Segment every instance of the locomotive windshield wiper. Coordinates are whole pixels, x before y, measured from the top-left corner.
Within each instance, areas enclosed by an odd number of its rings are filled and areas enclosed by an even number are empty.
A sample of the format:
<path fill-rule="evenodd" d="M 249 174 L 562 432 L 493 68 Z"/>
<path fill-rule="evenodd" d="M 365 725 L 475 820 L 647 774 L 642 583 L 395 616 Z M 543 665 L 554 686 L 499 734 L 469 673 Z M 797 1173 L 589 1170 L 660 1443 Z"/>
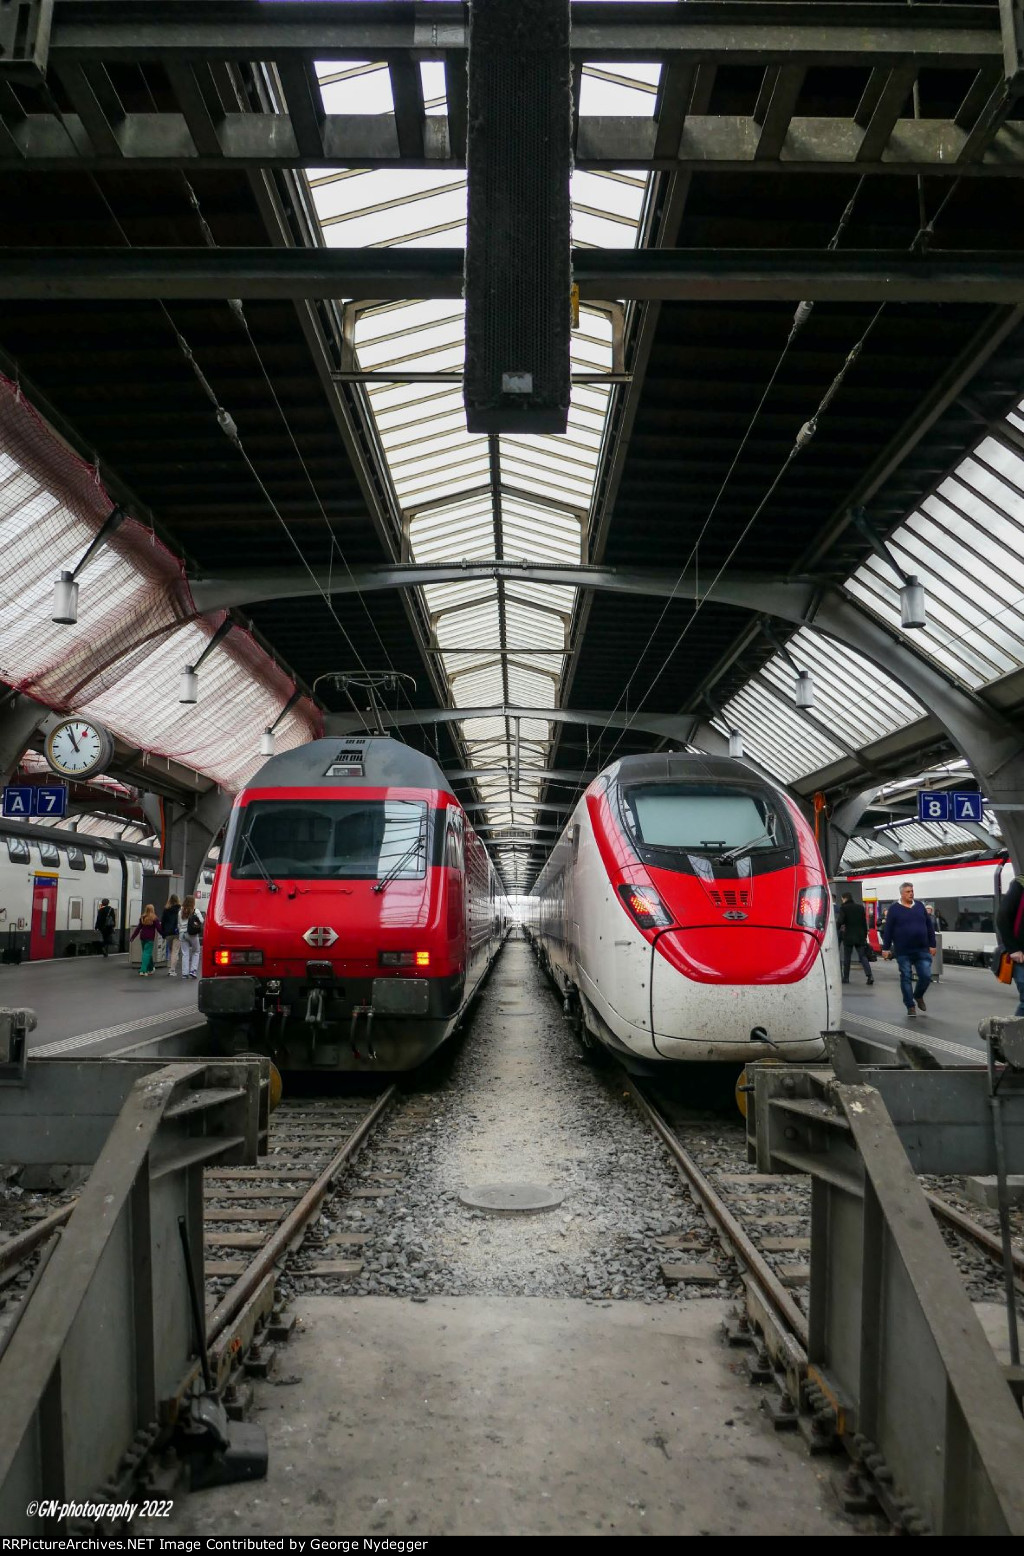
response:
<path fill-rule="evenodd" d="M 412 855 L 418 852 L 421 846 L 425 846 L 425 833 L 421 830 L 417 837 L 385 875 L 372 888 L 373 892 L 378 893 L 382 892 L 389 883 L 403 867 Z"/>
<path fill-rule="evenodd" d="M 250 836 L 246 832 L 242 838 L 243 848 L 248 850 L 260 873 L 266 882 L 270 891 L 277 893 L 280 889 L 277 882 L 273 879 L 251 840 Z"/>
<path fill-rule="evenodd" d="M 776 840 L 774 834 L 767 831 L 761 835 L 751 839 L 727 851 L 719 856 L 719 862 L 723 863 L 732 861 L 741 855 L 765 843 L 774 844 Z"/>

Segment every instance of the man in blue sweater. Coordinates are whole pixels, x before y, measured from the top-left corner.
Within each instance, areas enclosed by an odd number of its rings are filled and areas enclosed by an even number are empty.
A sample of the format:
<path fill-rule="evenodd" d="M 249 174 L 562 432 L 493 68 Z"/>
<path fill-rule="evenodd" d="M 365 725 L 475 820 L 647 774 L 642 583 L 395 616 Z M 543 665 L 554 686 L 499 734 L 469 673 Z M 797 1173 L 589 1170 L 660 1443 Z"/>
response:
<path fill-rule="evenodd" d="M 913 885 L 906 881 L 900 888 L 900 901 L 889 906 L 882 934 L 883 959 L 888 960 L 895 956 L 899 967 L 901 991 L 908 1014 L 914 1017 L 917 1009 L 925 1013 L 924 995 L 931 981 L 931 961 L 936 952 L 936 943 L 934 921 L 923 904 L 915 901 Z"/>

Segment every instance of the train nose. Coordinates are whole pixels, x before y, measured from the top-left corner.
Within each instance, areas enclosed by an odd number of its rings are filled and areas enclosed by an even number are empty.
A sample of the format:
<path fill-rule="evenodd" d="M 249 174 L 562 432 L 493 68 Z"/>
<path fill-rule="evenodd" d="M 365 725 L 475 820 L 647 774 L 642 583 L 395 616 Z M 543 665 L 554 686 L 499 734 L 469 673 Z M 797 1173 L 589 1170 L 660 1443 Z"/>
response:
<path fill-rule="evenodd" d="M 717 984 L 747 985 L 792 983 L 807 977 L 821 948 L 814 934 L 795 928 L 744 926 L 743 930 L 729 926 L 710 925 L 666 932 L 658 936 L 656 950 L 675 970 L 694 982 Z"/>

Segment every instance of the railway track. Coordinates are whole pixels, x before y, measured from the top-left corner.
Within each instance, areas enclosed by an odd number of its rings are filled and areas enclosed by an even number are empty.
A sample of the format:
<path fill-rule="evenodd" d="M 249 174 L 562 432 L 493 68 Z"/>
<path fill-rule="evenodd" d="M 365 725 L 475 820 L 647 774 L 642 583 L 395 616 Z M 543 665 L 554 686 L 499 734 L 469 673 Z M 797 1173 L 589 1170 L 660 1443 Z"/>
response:
<path fill-rule="evenodd" d="M 736 1267 L 746 1292 L 745 1308 L 725 1326 L 728 1342 L 746 1347 L 750 1382 L 777 1386 L 765 1394 L 765 1407 L 777 1427 L 799 1428 L 812 1452 L 825 1452 L 846 1443 L 836 1431 L 836 1414 L 807 1367 L 811 1182 L 800 1175 L 760 1174 L 747 1163 L 745 1129 L 729 1121 L 701 1121 L 651 1088 L 627 1079 L 625 1083 L 637 1106 L 666 1146 L 706 1222 L 706 1230 L 661 1240 L 666 1248 L 665 1277 L 671 1281 L 707 1280 L 722 1273 L 722 1259 Z M 926 1180 L 925 1196 L 954 1254 L 969 1248 L 971 1260 L 957 1259 L 970 1295 L 1002 1302 L 1002 1248 L 998 1237 L 982 1223 L 981 1216 L 956 1203 L 956 1191 L 936 1192 L 933 1180 Z M 895 1505 L 883 1508 L 896 1527 L 912 1534 L 926 1531 L 915 1509 Z M 1024 1253 L 1018 1236 L 1013 1253 L 1019 1312 L 1024 1313 Z M 855 1467 L 849 1474 L 849 1511 L 868 1511 L 861 1503 L 863 1488 Z M 972 1266 L 982 1265 L 988 1289 L 979 1294 Z M 855 1456 L 872 1448 L 854 1439 Z"/>
<path fill-rule="evenodd" d="M 223 1383 L 276 1308 L 277 1285 L 281 1263 L 308 1239 L 317 1251 L 303 1255 L 307 1273 L 344 1277 L 359 1272 L 362 1238 L 359 1233 L 339 1232 L 320 1240 L 311 1231 L 325 1200 L 395 1098 L 396 1086 L 390 1086 L 378 1098 L 283 1102 L 273 1116 L 269 1153 L 252 1166 L 208 1170 L 204 1175 L 204 1256 L 207 1302 L 207 1340 L 217 1381 Z M 72 1198 L 49 1211 L 35 1203 L 22 1217 L 30 1222 L 0 1246 L 0 1355 L 16 1322 L 19 1308 L 34 1288 L 57 1233 L 70 1217 L 77 1202 Z M 358 1197 L 374 1191 L 357 1186 L 350 1191 Z"/>

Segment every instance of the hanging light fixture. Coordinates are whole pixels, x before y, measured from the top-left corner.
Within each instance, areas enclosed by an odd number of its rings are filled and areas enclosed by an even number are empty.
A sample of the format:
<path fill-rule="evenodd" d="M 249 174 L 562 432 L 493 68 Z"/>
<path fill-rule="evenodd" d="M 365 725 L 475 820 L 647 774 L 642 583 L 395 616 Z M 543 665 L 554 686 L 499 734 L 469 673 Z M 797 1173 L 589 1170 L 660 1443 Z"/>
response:
<path fill-rule="evenodd" d="M 232 629 L 233 625 L 231 617 L 227 616 L 211 637 L 195 663 L 184 667 L 180 682 L 179 703 L 191 705 L 198 701 L 199 682 L 198 671 L 206 660 L 220 644 Z"/>
<path fill-rule="evenodd" d="M 741 732 L 737 729 L 732 729 L 729 733 L 729 738 L 728 751 L 730 758 L 738 759 L 742 759 L 744 752 L 743 738 Z"/>
<path fill-rule="evenodd" d="M 266 758 L 274 756 L 276 749 L 276 730 L 278 726 L 299 700 L 302 695 L 301 691 L 296 687 L 276 718 L 264 730 L 260 739 L 260 755 Z"/>
<path fill-rule="evenodd" d="M 199 679 L 196 667 L 187 664 L 182 671 L 179 695 L 179 702 L 185 704 L 195 704 L 198 700 Z"/>
<path fill-rule="evenodd" d="M 813 678 L 810 671 L 804 669 L 798 671 L 795 689 L 795 706 L 799 709 L 812 709 L 815 704 L 815 699 Z"/>
<path fill-rule="evenodd" d="M 904 629 L 922 628 L 926 626 L 926 609 L 924 588 L 916 575 L 904 575 L 905 581 L 900 590 L 901 624 Z"/>
<path fill-rule="evenodd" d="M 77 623 L 79 586 L 72 571 L 64 569 L 59 574 L 54 586 L 54 593 L 52 619 L 56 624 L 72 625 Z"/>
<path fill-rule="evenodd" d="M 77 623 L 79 587 L 76 578 L 95 551 L 103 544 L 109 534 L 116 530 L 124 520 L 125 514 L 120 505 L 116 505 L 106 517 L 99 530 L 90 542 L 78 563 L 73 569 L 62 569 L 55 582 L 52 619 L 56 624 L 73 625 Z"/>

